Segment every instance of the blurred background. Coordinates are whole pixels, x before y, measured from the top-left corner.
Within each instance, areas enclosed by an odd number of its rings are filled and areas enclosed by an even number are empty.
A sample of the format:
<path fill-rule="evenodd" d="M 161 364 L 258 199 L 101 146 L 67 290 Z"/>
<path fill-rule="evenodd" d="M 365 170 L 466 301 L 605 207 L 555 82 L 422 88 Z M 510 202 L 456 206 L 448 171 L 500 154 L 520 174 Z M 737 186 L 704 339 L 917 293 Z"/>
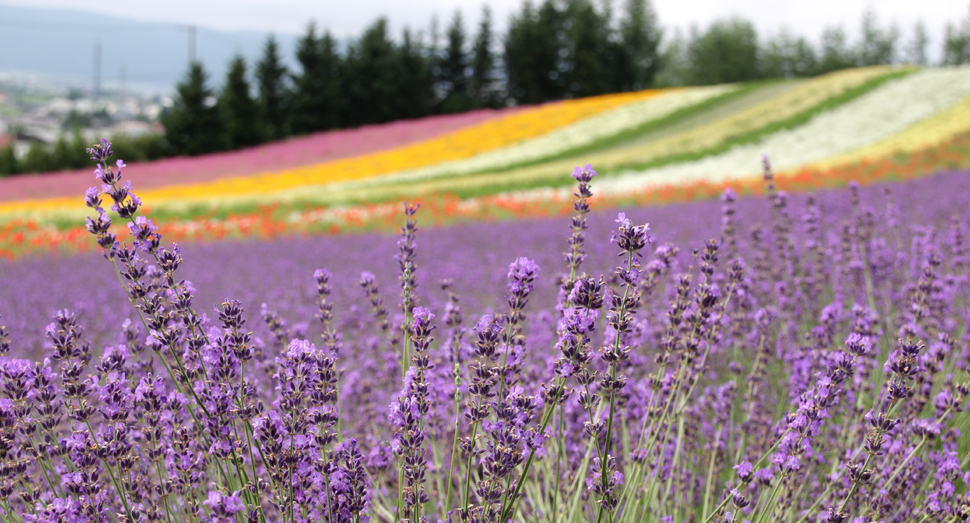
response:
<path fill-rule="evenodd" d="M 815 2 L 630 0 L 497 0 L 487 3 L 457 0 L 339 2 L 299 0 L 268 2 L 211 0 L 152 2 L 34 0 L 0 5 L 0 176 L 80 168 L 88 163 L 81 146 L 97 136 L 113 136 L 126 159 L 139 160 L 231 150 L 320 131 L 487 108 L 499 108 L 658 87 L 717 84 L 769 79 L 811 77 L 850 67 L 884 64 L 951 65 L 970 63 L 970 5 L 954 1 L 904 1 L 820 0 Z"/>

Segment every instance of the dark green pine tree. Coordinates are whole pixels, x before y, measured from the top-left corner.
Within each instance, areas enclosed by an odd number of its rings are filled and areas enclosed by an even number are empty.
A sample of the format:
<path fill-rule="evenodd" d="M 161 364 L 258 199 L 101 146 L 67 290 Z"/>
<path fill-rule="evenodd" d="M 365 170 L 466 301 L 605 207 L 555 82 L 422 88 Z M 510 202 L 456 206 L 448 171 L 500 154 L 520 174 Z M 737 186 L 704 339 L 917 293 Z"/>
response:
<path fill-rule="evenodd" d="M 232 59 L 223 88 L 220 93 L 217 105 L 222 124 L 224 147 L 231 150 L 255 145 L 262 142 L 262 130 L 258 119 L 259 109 L 256 102 L 252 96 L 249 82 L 246 76 L 246 63 L 242 56 L 238 55 Z"/>
<path fill-rule="evenodd" d="M 627 0 L 624 6 L 624 11 L 619 27 L 620 42 L 619 49 L 615 56 L 615 75 L 614 88 L 619 91 L 642 90 L 651 86 L 661 67 L 659 48 L 662 32 L 657 22 L 657 17 L 649 0 Z"/>
<path fill-rule="evenodd" d="M 569 18 L 567 37 L 568 37 L 568 50 L 565 81 L 569 97 L 583 97 L 606 93 L 609 87 L 608 66 L 610 57 L 608 21 L 596 11 L 590 0 L 569 0 L 566 9 L 566 14 Z"/>
<path fill-rule="evenodd" d="M 495 58 L 492 47 L 494 38 L 492 26 L 491 11 L 487 3 L 483 8 L 479 29 L 473 45 L 471 63 L 471 76 L 469 80 L 469 92 L 479 106 L 494 108 L 501 106 L 501 102 L 496 83 Z"/>
<path fill-rule="evenodd" d="M 821 74 L 852 67 L 856 61 L 854 53 L 849 49 L 845 32 L 843 28 L 836 26 L 824 28 L 821 39 L 821 52 L 817 72 Z"/>
<path fill-rule="evenodd" d="M 402 43 L 398 50 L 399 81 L 396 85 L 396 92 L 394 99 L 398 102 L 395 112 L 398 118 L 417 118 L 431 114 L 435 103 L 434 82 L 430 64 L 429 52 L 424 49 L 420 41 L 414 38 L 410 30 L 404 29 L 402 39 Z"/>
<path fill-rule="evenodd" d="M 339 110 L 340 87 L 339 82 L 340 58 L 336 50 L 336 43 L 332 35 L 327 31 L 317 38 L 315 25 L 311 23 L 305 36 L 297 44 L 296 56 L 302 67 L 302 74 L 293 77 L 294 88 L 292 129 L 295 134 L 305 134 L 335 128 L 340 125 Z"/>
<path fill-rule="evenodd" d="M 286 84 L 287 74 L 287 69 L 280 59 L 278 45 L 274 36 L 270 35 L 267 39 L 262 57 L 256 66 L 255 75 L 257 80 L 259 109 L 264 133 L 267 139 L 272 140 L 279 139 L 289 135 L 290 97 Z"/>
<path fill-rule="evenodd" d="M 562 74 L 562 64 L 560 52 L 563 48 L 560 36 L 564 31 L 564 17 L 562 12 L 558 9 L 554 0 L 546 0 L 537 10 L 532 4 L 530 0 L 526 0 L 520 13 L 513 17 L 506 35 L 503 56 L 509 94 L 518 104 L 532 104 L 562 98 L 565 92 Z"/>
<path fill-rule="evenodd" d="M 942 65 L 958 65 L 970 63 L 970 14 L 957 25 L 948 22 L 945 30 Z"/>
<path fill-rule="evenodd" d="M 691 41 L 690 51 L 692 74 L 695 83 L 705 85 L 746 81 L 760 78 L 759 50 L 757 34 L 753 24 L 749 21 L 739 18 L 715 21 L 704 34 Z"/>
<path fill-rule="evenodd" d="M 899 37 L 899 30 L 895 25 L 885 29 L 879 27 L 875 11 L 870 7 L 863 15 L 861 27 L 861 37 L 857 55 L 859 65 L 868 66 L 875 65 L 890 64 L 894 62 L 897 54 L 897 45 Z"/>
<path fill-rule="evenodd" d="M 15 155 L 15 153 L 12 142 L 1 149 L 0 150 L 0 177 L 18 174 L 20 171 L 20 166 Z"/>
<path fill-rule="evenodd" d="M 345 123 L 350 127 L 370 123 L 380 123 L 390 121 L 400 117 L 397 113 L 398 102 L 394 98 L 400 84 L 398 61 L 399 55 L 388 35 L 388 24 L 386 18 L 381 17 L 365 30 L 360 39 L 351 47 L 345 60 L 344 77 L 344 92 L 346 96 L 343 106 Z"/>
<path fill-rule="evenodd" d="M 535 103 L 539 100 L 538 75 L 535 50 L 531 45 L 535 38 L 537 14 L 530 0 L 525 0 L 519 13 L 513 15 L 504 39 L 503 59 L 505 71 L 507 90 L 511 99 L 520 104 Z"/>
<path fill-rule="evenodd" d="M 559 100 L 566 96 L 568 87 L 564 75 L 567 65 L 562 57 L 568 53 L 567 44 L 563 36 L 567 33 L 566 26 L 568 19 L 567 13 L 558 7 L 556 0 L 545 0 L 538 10 L 536 41 L 537 51 L 537 60 L 539 67 L 539 85 L 542 101 Z"/>
<path fill-rule="evenodd" d="M 446 35 L 447 39 L 445 51 L 440 66 L 440 84 L 444 93 L 444 97 L 440 104 L 440 112 L 449 113 L 463 112 L 472 109 L 475 105 L 474 100 L 469 93 L 469 57 L 466 47 L 466 36 L 463 19 L 461 12 L 456 10 Z"/>
<path fill-rule="evenodd" d="M 81 135 L 79 128 L 75 128 L 70 139 L 63 135 L 56 141 L 50 155 L 51 162 L 56 170 L 67 169 L 76 169 L 86 167 L 90 162 L 89 155 L 85 153 L 86 147 L 89 147 Z"/>
<path fill-rule="evenodd" d="M 215 106 L 213 91 L 206 85 L 208 78 L 201 63 L 196 61 L 192 63 L 185 79 L 177 85 L 174 103 L 164 114 L 161 121 L 165 129 L 165 138 L 175 155 L 196 155 L 221 150 L 223 144 L 219 116 Z"/>
<path fill-rule="evenodd" d="M 927 47 L 929 42 L 929 35 L 925 24 L 921 19 L 914 24 L 912 36 L 906 47 L 906 54 L 905 59 L 908 63 L 921 66 L 928 65 Z"/>
<path fill-rule="evenodd" d="M 784 29 L 768 40 L 762 51 L 762 73 L 765 78 L 788 78 L 809 76 L 818 68 L 814 48 L 802 37 L 793 36 L 789 31 Z"/>

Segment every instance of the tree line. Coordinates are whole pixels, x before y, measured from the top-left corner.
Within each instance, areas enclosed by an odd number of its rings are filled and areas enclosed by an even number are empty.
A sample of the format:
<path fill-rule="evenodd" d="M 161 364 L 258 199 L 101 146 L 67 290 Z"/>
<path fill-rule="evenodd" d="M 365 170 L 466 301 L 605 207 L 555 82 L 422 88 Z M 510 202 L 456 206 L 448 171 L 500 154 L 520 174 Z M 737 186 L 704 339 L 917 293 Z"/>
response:
<path fill-rule="evenodd" d="M 405 28 L 398 39 L 392 36 L 387 19 L 379 18 L 358 38 L 343 46 L 329 31 L 318 31 L 314 23 L 297 43 L 295 54 L 298 70 L 290 71 L 284 66 L 275 38 L 268 38 L 262 56 L 253 68 L 253 86 L 243 57 L 233 58 L 220 91 L 210 88 L 202 63 L 192 63 L 186 79 L 178 85 L 174 106 L 162 117 L 167 142 L 177 154 L 196 154 L 238 148 L 295 135 L 419 117 L 641 89 L 651 86 L 659 66 L 658 49 L 661 33 L 649 0 L 626 0 L 618 22 L 611 13 L 588 0 L 547 0 L 537 6 L 527 0 L 513 17 L 506 35 L 495 34 L 490 9 L 485 5 L 475 31 L 468 31 L 462 12 L 457 10 L 442 34 L 435 21 L 427 32 L 417 33 Z"/>
<path fill-rule="evenodd" d="M 434 18 L 427 31 L 402 30 L 396 38 L 386 18 L 378 18 L 358 37 L 344 42 L 312 23 L 295 47 L 296 68 L 287 67 L 276 39 L 269 35 L 260 58 L 250 66 L 242 56 L 233 57 L 221 87 L 214 89 L 202 63 L 192 63 L 183 81 L 177 85 L 173 105 L 162 114 L 165 135 L 119 140 L 133 161 L 171 155 L 195 155 L 247 147 L 270 141 L 327 130 L 485 108 L 494 108 L 665 86 L 700 85 L 812 76 L 850 67 L 908 62 L 928 66 L 929 34 L 923 22 L 916 22 L 905 42 L 899 26 L 881 26 L 873 10 L 863 14 L 858 39 L 852 43 L 841 26 L 826 27 L 817 43 L 784 30 L 763 38 L 750 21 L 738 17 L 715 21 L 703 30 L 698 27 L 665 35 L 649 0 L 625 0 L 615 13 L 611 3 L 591 0 L 526 0 L 512 16 L 504 35 L 496 34 L 487 4 L 471 32 L 460 10 L 455 12 L 443 32 Z M 34 172 L 86 165 L 86 161 L 62 153 L 70 142 L 63 139 L 50 150 L 31 151 L 20 161 L 9 151 L 0 151 L 0 173 Z M 970 16 L 956 24 L 948 24 L 943 44 L 943 66 L 970 63 Z"/>

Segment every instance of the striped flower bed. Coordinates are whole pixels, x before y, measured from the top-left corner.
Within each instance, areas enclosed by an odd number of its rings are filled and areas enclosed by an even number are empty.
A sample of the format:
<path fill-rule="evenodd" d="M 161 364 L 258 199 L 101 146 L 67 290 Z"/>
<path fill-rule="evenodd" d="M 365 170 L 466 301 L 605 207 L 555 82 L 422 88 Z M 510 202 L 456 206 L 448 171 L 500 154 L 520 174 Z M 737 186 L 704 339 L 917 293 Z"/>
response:
<path fill-rule="evenodd" d="M 600 96 L 537 106 L 462 128 L 435 138 L 383 151 L 313 165 L 268 171 L 254 176 L 237 177 L 187 185 L 174 185 L 143 191 L 145 197 L 159 205 L 210 201 L 214 198 L 249 196 L 261 199 L 266 193 L 349 180 L 358 180 L 398 171 L 432 165 L 446 161 L 468 158 L 480 153 L 515 144 L 530 138 L 541 136 L 572 123 L 620 106 L 659 95 L 662 91 L 653 90 Z M 83 211 L 74 198 L 52 198 L 0 203 L 0 214 L 40 215 L 52 212 L 69 216 Z"/>
<path fill-rule="evenodd" d="M 543 198 L 559 199 L 558 183 L 578 163 L 592 163 L 600 173 L 600 195 L 616 198 L 653 191 L 735 184 L 757 175 L 760 155 L 768 153 L 779 171 L 834 173 L 861 162 L 877 162 L 889 156 L 918 154 L 970 131 L 970 68 L 911 70 L 878 67 L 844 71 L 806 81 L 775 85 L 782 89 L 724 86 L 647 91 L 589 98 L 505 111 L 489 111 L 324 134 L 228 155 L 168 160 L 130 170 L 135 178 L 146 170 L 156 176 L 152 181 L 133 179 L 150 212 L 187 231 L 186 237 L 275 234 L 298 230 L 317 232 L 372 222 L 371 204 L 421 197 L 429 201 L 449 193 L 474 207 L 499 201 L 527 201 L 531 206 Z M 10 252 L 32 250 L 32 241 L 40 246 L 67 242 L 86 214 L 79 196 L 90 184 L 90 172 L 59 178 L 17 178 L 0 181 L 0 241 Z M 11 195 L 17 184 L 56 184 L 63 181 L 57 190 L 72 191 L 70 197 L 39 199 Z M 166 185 L 166 181 L 186 179 L 194 169 L 212 169 L 206 183 Z M 725 112 L 735 93 L 773 93 Z M 583 154 L 570 153 L 592 144 L 599 148 Z M 222 177 L 238 166 L 242 176 Z M 436 135 L 435 125 L 451 130 Z M 269 163 L 282 169 L 262 171 Z"/>
<path fill-rule="evenodd" d="M 150 189 L 173 185 L 198 183 L 324 163 L 345 158 L 371 154 L 428 140 L 497 118 L 508 116 L 529 108 L 525 107 L 499 110 L 482 110 L 456 115 L 444 115 L 378 125 L 370 125 L 355 129 L 323 132 L 237 151 L 211 154 L 202 156 L 169 158 L 152 162 L 129 164 L 133 186 Z M 92 179 L 89 168 L 57 173 L 0 178 L 0 202 L 59 197 L 71 198 L 89 187 Z"/>
<path fill-rule="evenodd" d="M 207 216 L 180 220 L 173 215 L 160 221 L 165 237 L 177 242 L 206 242 L 220 239 L 254 237 L 267 239 L 284 236 L 383 230 L 393 233 L 399 226 L 400 202 L 377 204 L 312 208 L 288 208 L 270 204 L 251 212 L 236 213 L 221 217 Z M 914 152 L 902 152 L 881 158 L 847 163 L 823 168 L 812 166 L 776 172 L 776 180 L 779 188 L 790 191 L 813 191 L 817 189 L 842 186 L 853 180 L 863 184 L 914 179 L 930 173 L 970 168 L 970 132 Z M 448 194 L 429 194 L 416 198 L 421 202 L 426 223 L 439 225 L 471 221 L 488 221 L 566 215 L 571 211 L 571 189 L 564 188 L 501 194 L 464 200 Z M 22 219 L 0 224 L 0 258 L 14 258 L 25 254 L 52 250 L 82 251 L 94 248 L 86 231 L 79 224 L 65 229 Z M 674 184 L 631 190 L 625 193 L 613 191 L 597 191 L 596 204 L 601 208 L 641 205 L 661 205 L 720 197 L 725 183 L 710 183 L 702 180 L 686 184 Z M 729 185 L 740 195 L 762 193 L 764 183 L 756 176 L 733 180 Z M 128 231 L 119 226 L 115 232 L 123 238 Z"/>
<path fill-rule="evenodd" d="M 736 147 L 724 153 L 697 161 L 666 166 L 639 172 L 626 172 L 602 183 L 604 190 L 620 193 L 657 186 L 688 184 L 701 181 L 717 185 L 758 174 L 758 159 L 764 154 L 771 155 L 778 170 L 792 170 L 821 160 L 875 144 L 954 107 L 970 92 L 970 68 L 946 70 L 926 70 L 894 81 L 840 108 L 818 116 L 806 124 L 795 129 L 778 132 L 758 143 Z"/>

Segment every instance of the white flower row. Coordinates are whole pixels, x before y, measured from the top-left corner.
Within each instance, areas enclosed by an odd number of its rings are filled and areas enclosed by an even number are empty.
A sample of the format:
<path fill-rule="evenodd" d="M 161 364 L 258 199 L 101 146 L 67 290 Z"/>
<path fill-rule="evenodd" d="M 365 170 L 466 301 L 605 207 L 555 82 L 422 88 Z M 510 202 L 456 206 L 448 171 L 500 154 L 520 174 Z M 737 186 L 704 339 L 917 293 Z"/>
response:
<path fill-rule="evenodd" d="M 662 118 L 682 109 L 737 89 L 738 85 L 728 84 L 715 86 L 675 89 L 644 100 L 626 104 L 555 130 L 539 137 L 523 141 L 508 147 L 486 152 L 466 159 L 442 163 L 423 168 L 399 172 L 361 183 L 363 184 L 424 179 L 442 175 L 459 175 L 494 169 L 502 169 L 518 163 L 543 159 L 623 132 Z"/>
<path fill-rule="evenodd" d="M 760 143 L 734 147 L 729 151 L 695 161 L 659 167 L 637 172 L 629 171 L 602 180 L 597 184 L 601 190 L 616 194 L 658 186 L 689 184 L 696 182 L 721 183 L 729 180 L 755 176 L 759 173 L 762 154 L 769 154 L 775 171 L 790 170 L 875 143 L 953 106 L 970 93 L 970 67 L 924 70 L 890 82 L 837 109 L 819 115 L 804 125 L 768 136 Z"/>

